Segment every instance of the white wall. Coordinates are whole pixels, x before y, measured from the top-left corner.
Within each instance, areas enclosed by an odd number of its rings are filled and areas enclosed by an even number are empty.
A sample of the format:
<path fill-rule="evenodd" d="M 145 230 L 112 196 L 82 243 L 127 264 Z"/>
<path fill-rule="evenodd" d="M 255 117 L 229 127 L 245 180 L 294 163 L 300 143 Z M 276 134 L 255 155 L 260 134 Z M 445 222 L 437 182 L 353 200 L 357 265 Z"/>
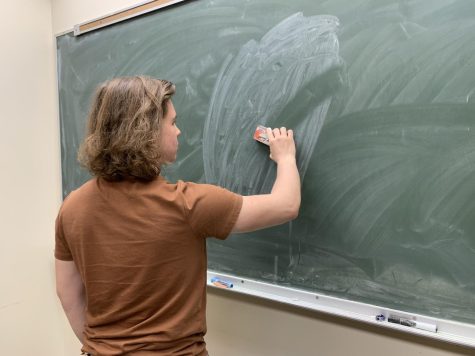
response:
<path fill-rule="evenodd" d="M 54 54 L 55 49 L 53 41 L 51 7 L 50 0 L 18 0 L 14 1 L 2 1 L 0 16 L 0 99 L 1 105 L 0 118 L 1 122 L 0 149 L 0 224 L 1 228 L 0 257 L 0 353 L 12 355 L 64 355 L 62 349 L 63 331 L 60 327 L 62 319 L 55 297 L 53 272 L 54 220 L 60 199 L 60 180 L 57 114 L 55 97 Z"/>
<path fill-rule="evenodd" d="M 84 1 L 76 0 L 51 0 L 53 16 L 53 25 L 54 33 L 57 34 L 73 29 L 74 25 L 95 19 L 95 18 L 110 14 L 115 11 L 122 10 L 128 7 L 146 2 L 147 1 L 115 0 L 110 0 L 92 1 L 88 0 Z"/>
<path fill-rule="evenodd" d="M 52 33 L 59 33 L 71 28 L 76 24 L 133 5 L 137 1 L 117 0 L 18 0 L 3 3 L 0 24 L 1 33 L 0 82 L 1 113 L 0 166 L 2 170 L 0 181 L 0 224 L 2 231 L 0 254 L 1 279 L 0 308 L 0 353 L 8 355 L 21 356 L 38 355 L 59 356 L 79 354 L 79 344 L 74 338 L 60 310 L 54 291 L 53 256 L 53 223 L 60 201 L 59 137 L 55 81 L 54 44 Z M 224 291 L 209 291 L 207 344 L 212 355 L 240 356 L 253 355 L 381 355 L 471 355 L 474 351 L 403 334 L 380 330 L 357 323 L 245 296 L 232 295 Z"/>

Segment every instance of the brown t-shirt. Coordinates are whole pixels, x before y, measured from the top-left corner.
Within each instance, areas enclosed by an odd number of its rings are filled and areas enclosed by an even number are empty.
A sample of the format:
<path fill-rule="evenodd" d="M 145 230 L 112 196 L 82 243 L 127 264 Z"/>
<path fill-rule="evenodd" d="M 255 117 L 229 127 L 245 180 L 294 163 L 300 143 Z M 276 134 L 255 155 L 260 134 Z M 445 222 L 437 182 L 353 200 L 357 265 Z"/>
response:
<path fill-rule="evenodd" d="M 160 177 L 148 183 L 126 181 L 113 183 L 100 179 L 92 179 L 68 196 L 63 203 L 56 221 L 56 239 L 55 258 L 62 260 L 74 260 L 85 285 L 87 306 L 83 351 L 98 355 L 206 355 L 204 336 L 206 332 L 205 308 L 206 304 L 206 270 L 207 266 L 205 238 L 211 236 L 222 239 L 226 238 L 235 224 L 242 205 L 242 196 L 212 185 L 179 182 L 173 185 Z"/>

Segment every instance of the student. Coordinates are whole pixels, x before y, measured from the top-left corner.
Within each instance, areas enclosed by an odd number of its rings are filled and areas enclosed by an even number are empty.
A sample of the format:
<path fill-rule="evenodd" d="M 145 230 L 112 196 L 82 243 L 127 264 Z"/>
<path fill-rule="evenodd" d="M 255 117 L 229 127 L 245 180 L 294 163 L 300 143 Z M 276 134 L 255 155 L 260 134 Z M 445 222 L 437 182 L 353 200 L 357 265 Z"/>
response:
<path fill-rule="evenodd" d="M 66 198 L 56 220 L 56 244 L 55 248 L 57 293 L 73 330 L 83 345 L 82 352 L 93 355 L 207 355 L 204 337 L 206 330 L 205 312 L 206 302 L 206 237 L 225 239 L 229 234 L 256 230 L 286 222 L 297 217 L 300 204 L 300 182 L 296 164 L 293 132 L 284 128 L 268 130 L 271 158 L 277 165 L 276 179 L 270 194 L 241 196 L 214 185 L 179 182 L 173 185 L 160 176 L 160 165 L 174 162 L 177 155 L 179 130 L 175 110 L 171 100 L 176 87 L 168 81 L 138 76 L 112 79 L 98 88 L 88 121 L 87 135 L 80 149 L 79 160 L 95 176 Z"/>

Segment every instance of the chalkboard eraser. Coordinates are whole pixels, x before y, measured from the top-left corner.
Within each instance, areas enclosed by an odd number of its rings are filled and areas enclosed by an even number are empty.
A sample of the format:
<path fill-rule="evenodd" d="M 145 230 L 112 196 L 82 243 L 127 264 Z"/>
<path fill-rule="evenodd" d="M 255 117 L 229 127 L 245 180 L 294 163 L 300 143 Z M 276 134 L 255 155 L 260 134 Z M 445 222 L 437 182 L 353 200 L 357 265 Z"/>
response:
<path fill-rule="evenodd" d="M 266 145 L 269 145 L 269 139 L 266 132 L 267 128 L 261 125 L 258 125 L 254 133 L 253 138 L 257 141 Z"/>

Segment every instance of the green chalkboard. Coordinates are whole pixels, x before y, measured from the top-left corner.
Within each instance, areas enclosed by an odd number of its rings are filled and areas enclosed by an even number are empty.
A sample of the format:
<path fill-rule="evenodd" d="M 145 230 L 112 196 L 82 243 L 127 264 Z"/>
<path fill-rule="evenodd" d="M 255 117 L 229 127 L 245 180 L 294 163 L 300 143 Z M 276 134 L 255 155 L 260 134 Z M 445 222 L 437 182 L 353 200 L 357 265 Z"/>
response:
<path fill-rule="evenodd" d="M 289 224 L 251 234 L 230 237 L 227 241 L 208 240 L 209 269 L 237 276 L 435 317 L 475 324 L 475 2 L 460 0 L 367 1 L 363 0 L 255 0 L 194 0 L 76 37 L 71 33 L 57 37 L 63 185 L 64 196 L 90 177 L 76 163 L 76 153 L 83 134 L 90 101 L 96 84 L 116 76 L 143 74 L 171 80 L 178 86 L 174 101 L 182 131 L 178 161 L 164 170 L 167 179 L 214 183 L 245 195 L 270 191 L 276 169 L 268 157 L 267 148 L 250 139 L 257 124 L 293 127 L 298 147 L 298 163 L 302 179 L 303 201 L 299 218 Z"/>

